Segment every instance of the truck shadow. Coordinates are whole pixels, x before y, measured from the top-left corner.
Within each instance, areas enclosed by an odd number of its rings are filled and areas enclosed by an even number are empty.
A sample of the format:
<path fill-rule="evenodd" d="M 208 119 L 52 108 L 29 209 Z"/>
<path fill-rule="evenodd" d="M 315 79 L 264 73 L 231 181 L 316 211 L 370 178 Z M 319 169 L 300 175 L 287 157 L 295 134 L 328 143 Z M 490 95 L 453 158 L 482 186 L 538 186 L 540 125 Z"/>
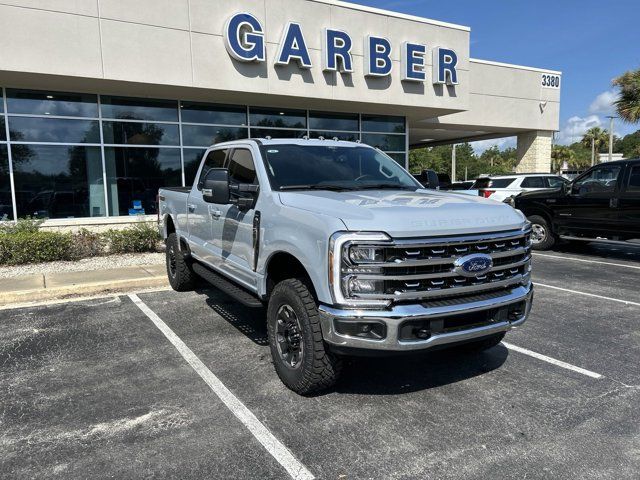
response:
<path fill-rule="evenodd" d="M 345 357 L 342 379 L 332 391 L 322 393 L 317 396 L 333 393 L 379 395 L 395 395 L 434 388 L 470 379 L 490 372 L 500 367 L 508 358 L 508 350 L 500 345 L 489 350 L 479 353 L 468 353 L 457 349 L 439 350 L 425 353 L 376 357 Z M 266 309 L 245 307 L 223 293 L 214 289 L 197 289 L 197 293 L 205 296 L 207 305 L 241 333 L 261 347 L 268 348 L 268 337 L 266 325 Z"/>
<path fill-rule="evenodd" d="M 552 251 L 539 253 L 546 254 L 553 254 L 553 252 L 587 256 L 600 259 L 613 260 L 619 260 L 634 261 L 640 263 L 640 243 L 633 245 L 613 245 L 595 242 L 587 243 L 575 243 L 571 244 L 562 242 L 555 246 Z"/>

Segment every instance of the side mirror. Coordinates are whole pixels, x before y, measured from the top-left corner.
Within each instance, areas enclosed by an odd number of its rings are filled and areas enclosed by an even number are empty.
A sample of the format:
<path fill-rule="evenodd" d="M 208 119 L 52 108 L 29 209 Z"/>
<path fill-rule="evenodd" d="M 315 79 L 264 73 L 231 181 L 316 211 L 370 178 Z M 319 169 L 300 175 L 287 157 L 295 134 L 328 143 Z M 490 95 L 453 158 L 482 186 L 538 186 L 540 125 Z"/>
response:
<path fill-rule="evenodd" d="M 207 173 L 204 179 L 202 191 L 203 199 L 206 203 L 223 204 L 230 204 L 229 174 L 227 169 L 219 168 L 212 168 Z"/>

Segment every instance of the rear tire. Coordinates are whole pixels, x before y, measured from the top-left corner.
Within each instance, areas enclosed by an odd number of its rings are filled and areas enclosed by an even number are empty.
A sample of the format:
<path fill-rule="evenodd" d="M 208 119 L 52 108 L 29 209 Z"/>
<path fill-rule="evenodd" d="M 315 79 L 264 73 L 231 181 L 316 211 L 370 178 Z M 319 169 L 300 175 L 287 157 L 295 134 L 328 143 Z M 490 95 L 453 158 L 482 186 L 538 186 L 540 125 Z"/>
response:
<path fill-rule="evenodd" d="M 312 394 L 332 387 L 340 376 L 342 363 L 340 358 L 328 351 L 323 340 L 318 310 L 314 296 L 300 279 L 287 279 L 277 284 L 270 295 L 267 312 L 268 332 L 271 353 L 275 369 L 282 382 L 291 390 L 302 395 Z"/>
<path fill-rule="evenodd" d="M 166 244 L 166 261 L 167 273 L 170 285 L 176 291 L 182 292 L 192 290 L 196 282 L 196 275 L 191 266 L 191 260 L 186 257 L 180 249 L 177 235 L 172 233 L 167 237 Z"/>
<path fill-rule="evenodd" d="M 543 217 L 536 215 L 532 215 L 527 218 L 532 224 L 532 231 L 531 235 L 532 243 L 532 248 L 535 250 L 549 250 L 556 242 L 556 238 L 548 221 Z"/>

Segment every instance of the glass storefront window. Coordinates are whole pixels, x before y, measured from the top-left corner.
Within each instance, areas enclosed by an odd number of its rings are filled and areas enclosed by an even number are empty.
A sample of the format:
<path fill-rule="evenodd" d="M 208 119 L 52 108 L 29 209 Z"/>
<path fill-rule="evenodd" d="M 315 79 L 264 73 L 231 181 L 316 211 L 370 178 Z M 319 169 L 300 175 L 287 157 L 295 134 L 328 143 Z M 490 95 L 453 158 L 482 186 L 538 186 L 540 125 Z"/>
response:
<path fill-rule="evenodd" d="M 4 116 L 0 116 L 0 142 L 2 142 L 6 141 L 6 129 L 5 120 Z M 1 101 L 1 96 L 0 99 Z"/>
<path fill-rule="evenodd" d="M 179 146 L 179 125 L 149 123 L 104 121 L 103 126 L 104 144 L 111 144 L 136 145 L 166 145 Z"/>
<path fill-rule="evenodd" d="M 309 129 L 326 130 L 359 131 L 359 120 L 357 114 L 348 114 L 321 112 L 310 112 L 309 117 Z"/>
<path fill-rule="evenodd" d="M 185 178 L 185 186 L 192 186 L 199 167 L 206 149 L 190 149 L 185 149 L 183 154 L 184 158 Z"/>
<path fill-rule="evenodd" d="M 42 218 L 67 218 L 105 216 L 105 206 L 101 154 L 100 147 L 33 145 L 12 145 L 12 153 L 18 217 L 32 216 Z"/>
<path fill-rule="evenodd" d="M 237 125 L 242 126 L 247 125 L 247 114 L 246 107 L 239 106 L 221 105 L 210 104 L 194 102 L 181 102 L 181 114 L 182 122 L 187 123 L 217 124 L 224 125 Z"/>
<path fill-rule="evenodd" d="M 188 146 L 209 146 L 214 144 L 237 139 L 248 138 L 248 128 L 240 128 L 213 126 L 197 125 L 183 125 L 182 129 L 183 139 L 183 145 Z"/>
<path fill-rule="evenodd" d="M 7 89 L 7 103 L 8 113 L 21 114 L 82 117 L 98 118 L 98 108 L 97 95 L 57 92 L 48 92 L 24 90 Z"/>
<path fill-rule="evenodd" d="M 350 133 L 352 132 L 328 131 L 310 131 L 310 138 L 317 138 L 322 137 L 325 139 L 330 139 L 337 138 L 338 140 L 349 141 L 357 141 L 360 135 L 356 132 Z"/>
<path fill-rule="evenodd" d="M 11 191 L 10 182 L 9 167 L 7 145 L 0 145 L 0 221 L 5 220 L 13 220 L 13 212 Z"/>
<path fill-rule="evenodd" d="M 106 119 L 121 119 L 136 120 L 159 121 L 178 122 L 178 101 L 143 99 L 124 97 L 101 96 L 102 117 Z"/>
<path fill-rule="evenodd" d="M 264 127 L 293 128 L 306 128 L 306 110 L 300 110 L 279 109 L 261 108 L 250 108 L 250 118 L 251 126 Z"/>
<path fill-rule="evenodd" d="M 366 144 L 380 149 L 384 151 L 393 151 L 400 152 L 404 151 L 406 147 L 405 142 L 405 135 L 368 134 L 364 133 L 362 135 L 362 142 Z"/>
<path fill-rule="evenodd" d="M 398 116 L 386 116 L 362 115 L 362 131 L 367 132 L 401 133 L 405 133 L 405 121 L 404 117 Z"/>
<path fill-rule="evenodd" d="M 390 156 L 390 157 L 404 168 L 406 164 L 406 157 L 405 153 L 386 153 L 386 155 Z"/>
<path fill-rule="evenodd" d="M 8 116 L 11 141 L 30 142 L 75 143 L 100 143 L 99 125 L 99 121 L 50 118 L 20 117 Z"/>
<path fill-rule="evenodd" d="M 105 147 L 105 161 L 107 177 L 107 189 L 109 200 L 110 214 L 115 216 L 119 215 L 123 216 L 140 213 L 149 214 L 157 214 L 156 196 L 160 187 L 173 187 L 182 185 L 180 149 L 166 148 Z M 143 212 L 132 212 L 134 201 L 141 201 Z"/>
<path fill-rule="evenodd" d="M 251 134 L 252 138 L 265 138 L 268 136 L 272 138 L 301 138 L 308 134 L 307 133 L 306 130 L 285 130 L 262 128 L 264 129 L 256 128 L 251 128 Z"/>

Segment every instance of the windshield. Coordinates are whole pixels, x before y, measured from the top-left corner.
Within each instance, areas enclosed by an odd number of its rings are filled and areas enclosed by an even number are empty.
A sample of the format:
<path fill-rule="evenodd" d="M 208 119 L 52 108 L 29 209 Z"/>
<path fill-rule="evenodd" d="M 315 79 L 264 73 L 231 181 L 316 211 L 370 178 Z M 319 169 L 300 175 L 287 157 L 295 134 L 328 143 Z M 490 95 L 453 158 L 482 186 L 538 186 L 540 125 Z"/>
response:
<path fill-rule="evenodd" d="M 372 148 L 364 146 L 355 147 L 279 144 L 263 146 L 262 152 L 273 189 L 279 190 L 314 189 L 353 190 L 383 188 L 406 189 L 415 190 L 422 187 L 403 169 L 391 158 Z"/>

